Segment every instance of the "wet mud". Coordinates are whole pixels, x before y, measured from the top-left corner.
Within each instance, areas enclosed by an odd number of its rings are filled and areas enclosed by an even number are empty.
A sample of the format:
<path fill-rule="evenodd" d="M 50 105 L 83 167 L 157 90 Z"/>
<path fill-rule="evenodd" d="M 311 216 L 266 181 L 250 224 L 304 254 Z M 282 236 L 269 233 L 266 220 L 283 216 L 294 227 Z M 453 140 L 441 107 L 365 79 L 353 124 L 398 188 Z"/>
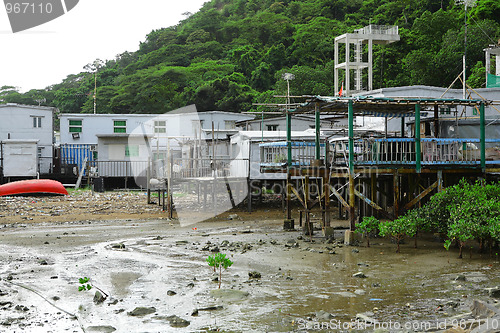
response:
<path fill-rule="evenodd" d="M 395 245 L 385 239 L 373 239 L 368 249 L 363 242 L 356 246 L 344 246 L 342 229 L 336 230 L 334 239 L 327 240 L 317 231 L 313 237 L 304 237 L 300 231 L 285 232 L 282 228 L 283 220 L 237 220 L 208 222 L 183 227 L 173 221 L 159 220 L 140 221 L 131 220 L 5 225 L 0 230 L 0 332 L 202 332 L 211 331 L 234 332 L 309 332 L 344 331 L 328 325 L 335 323 L 351 323 L 356 320 L 387 322 L 435 322 L 469 312 L 473 299 L 482 299 L 494 305 L 497 300 L 488 295 L 487 288 L 500 287 L 500 269 L 497 255 L 473 253 L 472 258 L 458 259 L 456 251 L 446 252 L 440 242 L 429 237 L 420 241 L 416 250 L 411 239 L 403 246 L 400 254 L 395 254 Z M 217 274 L 207 265 L 206 258 L 217 251 L 227 254 L 234 263 L 228 270 L 222 272 L 222 291 L 218 291 Z M 89 277 L 94 285 L 109 295 L 100 305 L 94 302 L 95 287 L 88 291 L 78 291 L 80 277 Z M 405 331 L 425 331 L 418 328 Z"/>

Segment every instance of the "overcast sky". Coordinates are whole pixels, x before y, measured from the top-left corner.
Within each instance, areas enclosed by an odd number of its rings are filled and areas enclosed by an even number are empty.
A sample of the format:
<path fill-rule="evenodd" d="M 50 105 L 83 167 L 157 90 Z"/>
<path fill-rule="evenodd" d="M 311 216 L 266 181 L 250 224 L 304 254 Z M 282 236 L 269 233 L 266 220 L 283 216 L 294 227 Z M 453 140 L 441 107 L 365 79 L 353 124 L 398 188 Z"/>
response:
<path fill-rule="evenodd" d="M 13 34 L 5 9 L 0 8 L 0 86 L 9 85 L 19 87 L 22 92 L 32 89 L 42 89 L 50 85 L 61 82 L 67 75 L 82 72 L 84 66 L 98 58 L 103 60 L 114 59 L 116 55 L 126 51 L 137 51 L 140 42 L 144 41 L 147 34 L 153 30 L 174 25 L 185 18 L 181 13 L 198 11 L 207 0 L 143 0 L 139 1 L 125 0 L 80 0 L 76 6 L 64 15 L 40 26 Z"/>

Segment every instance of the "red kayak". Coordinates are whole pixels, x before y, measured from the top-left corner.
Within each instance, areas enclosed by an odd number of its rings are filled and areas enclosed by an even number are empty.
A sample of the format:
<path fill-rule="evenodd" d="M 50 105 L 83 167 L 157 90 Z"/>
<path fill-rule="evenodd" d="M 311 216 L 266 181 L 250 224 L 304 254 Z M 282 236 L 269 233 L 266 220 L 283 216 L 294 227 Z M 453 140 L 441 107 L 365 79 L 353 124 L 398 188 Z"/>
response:
<path fill-rule="evenodd" d="M 0 196 L 27 195 L 33 194 L 44 195 L 48 194 L 51 195 L 68 195 L 67 191 L 61 183 L 57 181 L 48 179 L 35 179 L 31 180 L 27 180 L 17 181 L 5 184 L 0 186 Z"/>

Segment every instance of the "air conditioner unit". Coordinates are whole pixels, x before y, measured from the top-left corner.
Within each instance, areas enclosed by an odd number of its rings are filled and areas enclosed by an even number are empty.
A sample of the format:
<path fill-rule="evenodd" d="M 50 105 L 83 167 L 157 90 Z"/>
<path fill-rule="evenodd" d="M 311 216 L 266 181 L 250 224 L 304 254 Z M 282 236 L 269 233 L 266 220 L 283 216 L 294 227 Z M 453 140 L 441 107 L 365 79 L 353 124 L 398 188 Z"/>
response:
<path fill-rule="evenodd" d="M 79 139 L 80 138 L 80 134 L 78 133 L 72 133 L 73 140 L 74 139 Z"/>

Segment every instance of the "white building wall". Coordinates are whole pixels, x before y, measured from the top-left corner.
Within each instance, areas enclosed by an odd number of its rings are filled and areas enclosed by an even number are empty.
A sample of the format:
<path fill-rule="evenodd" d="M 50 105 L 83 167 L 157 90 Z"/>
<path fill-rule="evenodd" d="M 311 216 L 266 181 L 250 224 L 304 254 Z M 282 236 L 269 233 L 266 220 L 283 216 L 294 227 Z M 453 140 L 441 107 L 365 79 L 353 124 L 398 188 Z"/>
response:
<path fill-rule="evenodd" d="M 16 140 L 38 140 L 39 157 L 38 161 L 39 165 L 38 173 L 45 174 L 50 173 L 53 160 L 53 109 L 54 108 L 13 104 L 0 105 L 0 141 L 11 139 Z M 36 124 L 33 122 L 36 117 Z M 8 159 L 8 156 L 3 157 Z"/>

